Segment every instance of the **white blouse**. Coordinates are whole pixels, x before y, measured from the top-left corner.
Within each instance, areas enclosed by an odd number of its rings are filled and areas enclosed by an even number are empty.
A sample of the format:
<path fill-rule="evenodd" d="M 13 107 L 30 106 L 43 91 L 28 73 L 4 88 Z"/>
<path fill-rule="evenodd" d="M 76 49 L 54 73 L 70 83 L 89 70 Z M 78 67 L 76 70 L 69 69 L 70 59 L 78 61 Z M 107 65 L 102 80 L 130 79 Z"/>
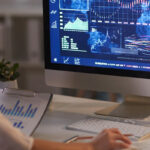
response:
<path fill-rule="evenodd" d="M 14 128 L 10 122 L 1 114 L 0 115 L 0 150 L 31 150 L 32 148 L 33 142 L 33 138 L 25 136 L 19 129 Z"/>

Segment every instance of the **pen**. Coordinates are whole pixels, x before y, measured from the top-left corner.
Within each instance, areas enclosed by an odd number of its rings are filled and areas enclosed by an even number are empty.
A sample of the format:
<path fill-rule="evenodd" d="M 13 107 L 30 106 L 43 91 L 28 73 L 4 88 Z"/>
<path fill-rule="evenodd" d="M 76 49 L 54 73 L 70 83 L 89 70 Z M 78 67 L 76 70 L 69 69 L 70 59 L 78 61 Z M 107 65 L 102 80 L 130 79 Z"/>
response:
<path fill-rule="evenodd" d="M 133 136 L 133 134 L 122 134 L 125 136 L 130 137 L 128 136 Z"/>
<path fill-rule="evenodd" d="M 80 136 L 82 137 L 78 136 L 75 136 L 71 138 L 64 142 L 66 143 L 70 143 L 74 142 L 78 140 L 84 140 L 93 139 L 95 137 L 93 136 Z M 122 134 L 125 136 L 134 136 L 131 134 Z"/>
<path fill-rule="evenodd" d="M 71 138 L 64 142 L 66 143 L 70 143 L 80 140 L 92 139 L 94 137 L 92 136 L 85 136 L 81 137 L 77 136 L 75 136 Z"/>
<path fill-rule="evenodd" d="M 83 140 L 95 138 L 92 136 L 84 136 L 82 137 L 78 137 L 77 140 Z"/>
<path fill-rule="evenodd" d="M 77 140 L 78 136 L 74 136 L 65 141 L 66 144 L 69 143 L 73 142 Z"/>
<path fill-rule="evenodd" d="M 93 136 L 83 136 L 81 137 L 77 137 L 76 140 L 82 140 L 91 139 L 95 137 Z M 134 136 L 131 134 L 122 134 L 125 136 Z"/>
<path fill-rule="evenodd" d="M 150 133 L 147 134 L 139 138 L 138 141 L 142 141 L 150 138 Z"/>

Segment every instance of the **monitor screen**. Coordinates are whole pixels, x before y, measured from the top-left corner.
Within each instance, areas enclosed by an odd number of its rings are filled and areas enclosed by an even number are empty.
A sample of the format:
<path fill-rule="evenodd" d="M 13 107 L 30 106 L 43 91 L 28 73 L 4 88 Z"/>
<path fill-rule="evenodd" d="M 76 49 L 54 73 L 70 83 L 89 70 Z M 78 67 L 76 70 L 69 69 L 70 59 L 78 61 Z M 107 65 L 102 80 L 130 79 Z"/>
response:
<path fill-rule="evenodd" d="M 93 73 L 101 72 L 105 74 L 116 74 L 130 76 L 142 76 L 140 72 L 143 72 L 144 77 L 148 77 L 145 72 L 150 72 L 150 9 L 150 4 L 149 0 L 129 0 L 125 1 L 121 0 L 48 0 L 48 6 L 47 12 L 49 12 L 49 18 L 46 23 L 49 30 L 47 30 L 47 39 L 49 39 L 49 48 L 46 49 L 50 51 L 46 55 L 47 66 L 54 69 L 58 69 L 62 68 L 58 65 L 64 65 L 63 70 L 68 70 L 86 72 L 95 72 Z"/>
<path fill-rule="evenodd" d="M 125 94 L 131 94 L 145 96 L 150 96 L 149 88 L 150 90 L 150 10 L 150 0 L 125 0 L 127 1 L 120 0 L 43 0 L 44 8 L 44 30 L 45 40 L 44 38 L 45 46 L 45 75 L 46 83 L 50 86 L 70 88 L 89 90 L 113 92 L 117 92 Z"/>

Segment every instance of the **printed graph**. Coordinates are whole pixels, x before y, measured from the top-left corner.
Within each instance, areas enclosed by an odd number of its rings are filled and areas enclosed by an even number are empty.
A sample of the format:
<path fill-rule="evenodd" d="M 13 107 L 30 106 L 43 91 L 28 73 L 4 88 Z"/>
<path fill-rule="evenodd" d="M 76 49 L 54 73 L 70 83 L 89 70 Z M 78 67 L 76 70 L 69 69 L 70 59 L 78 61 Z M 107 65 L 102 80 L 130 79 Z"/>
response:
<path fill-rule="evenodd" d="M 36 106 L 36 108 L 32 108 L 32 104 L 29 104 L 27 107 L 19 105 L 20 104 L 20 100 L 18 100 L 13 108 L 9 108 L 5 107 L 5 106 L 4 104 L 0 105 L 0 111 L 3 115 L 10 116 L 20 117 L 33 118 L 35 115 L 38 109 Z"/>
<path fill-rule="evenodd" d="M 14 127 L 22 129 L 24 128 L 23 122 L 21 121 L 17 122 L 14 122 L 13 125 Z"/>
<path fill-rule="evenodd" d="M 18 128 L 26 135 L 31 135 L 31 134 L 36 127 L 40 121 L 42 116 L 44 113 L 49 101 L 49 95 L 38 95 L 29 97 L 24 95 L 24 96 L 18 94 L 18 95 L 8 94 L 4 93 L 0 93 L 0 113 L 4 115 L 10 121 L 14 127 Z M 17 90 L 21 93 L 23 91 Z"/>

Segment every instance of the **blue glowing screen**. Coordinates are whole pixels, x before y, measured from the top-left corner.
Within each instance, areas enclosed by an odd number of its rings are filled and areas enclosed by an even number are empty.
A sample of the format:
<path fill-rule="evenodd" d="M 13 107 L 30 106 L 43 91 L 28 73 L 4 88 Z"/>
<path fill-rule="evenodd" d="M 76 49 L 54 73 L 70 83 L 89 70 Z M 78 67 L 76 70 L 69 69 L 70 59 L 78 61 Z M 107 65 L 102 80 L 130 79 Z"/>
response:
<path fill-rule="evenodd" d="M 51 56 L 51 63 L 83 66 L 96 67 L 109 68 L 122 69 L 142 71 L 150 71 L 150 0 L 49 0 L 50 6 L 50 34 Z"/>

